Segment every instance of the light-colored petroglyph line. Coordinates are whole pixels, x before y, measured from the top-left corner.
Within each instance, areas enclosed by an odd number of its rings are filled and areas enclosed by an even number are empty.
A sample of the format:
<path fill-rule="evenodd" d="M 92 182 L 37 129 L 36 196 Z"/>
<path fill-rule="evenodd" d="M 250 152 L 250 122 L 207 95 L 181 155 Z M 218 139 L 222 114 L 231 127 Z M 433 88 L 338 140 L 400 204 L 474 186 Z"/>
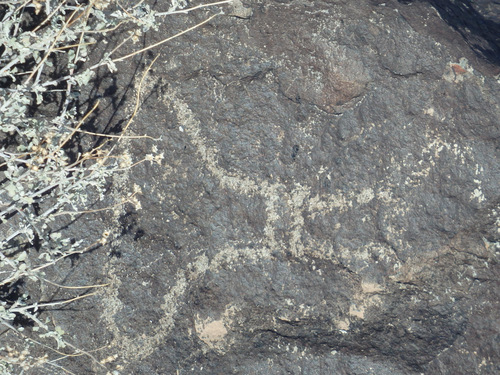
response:
<path fill-rule="evenodd" d="M 171 89 L 164 94 L 163 100 L 173 107 L 182 130 L 195 148 L 201 163 L 218 181 L 221 187 L 246 196 L 261 196 L 265 203 L 266 219 L 264 227 L 265 237 L 254 241 L 259 245 L 252 248 L 228 245 L 218 250 L 217 254 L 210 259 L 200 250 L 201 254 L 190 264 L 185 266 L 193 271 L 187 277 L 185 270 L 179 270 L 175 278 L 175 285 L 164 295 L 162 304 L 163 316 L 151 336 L 129 337 L 121 331 L 112 317 L 123 307 L 116 290 L 120 284 L 112 267 L 108 270 L 114 281 L 114 288 L 102 298 L 107 310 L 105 317 L 108 326 L 115 336 L 112 345 L 124 352 L 124 357 L 130 361 L 143 360 L 152 353 L 170 334 L 174 326 L 177 307 L 184 297 L 190 283 L 202 276 L 208 271 L 217 272 L 222 264 L 234 268 L 243 261 L 257 262 L 270 258 L 273 251 L 288 251 L 295 257 L 304 257 L 309 255 L 335 262 L 341 259 L 348 261 L 354 259 L 362 265 L 356 268 L 356 272 L 362 273 L 365 268 L 362 264 L 370 262 L 373 254 L 388 264 L 392 264 L 395 272 L 401 265 L 397 257 L 391 256 L 395 250 L 383 243 L 372 243 L 366 244 L 353 254 L 352 250 L 340 246 L 335 252 L 331 243 L 320 242 L 304 231 L 305 217 L 312 219 L 331 213 L 341 214 L 368 204 L 375 199 L 391 208 L 385 213 L 387 222 L 402 216 L 412 209 L 411 203 L 392 196 L 393 183 L 390 174 L 378 183 L 379 189 L 366 188 L 346 193 L 339 190 L 332 194 L 311 194 L 311 188 L 297 182 L 291 191 L 286 185 L 229 173 L 218 165 L 219 150 L 208 145 L 202 134 L 202 125 L 186 102 L 182 100 L 175 90 Z M 420 169 L 413 172 L 407 186 L 412 189 L 419 188 L 436 163 L 442 150 L 452 151 L 460 163 L 473 161 L 473 154 L 471 150 L 457 145 L 450 145 L 440 140 L 438 136 L 429 133 L 427 146 L 422 149 L 420 162 L 409 159 L 408 164 L 419 165 Z M 404 248 L 404 228 L 394 228 L 388 223 L 387 230 L 392 241 Z M 363 318 L 366 307 L 379 300 L 374 296 L 369 304 L 358 303 L 351 308 L 350 315 L 357 318 Z M 284 209 L 289 221 L 287 225 L 288 239 L 284 240 L 277 234 L 275 223 L 283 220 Z M 473 199 L 481 200 L 480 182 L 481 166 L 477 166 L 478 190 L 470 193 Z M 387 170 L 394 170 L 404 167 L 404 161 L 394 160 Z M 206 329 L 198 328 L 206 342 L 211 340 Z M 349 327 L 349 318 L 341 323 L 346 331 Z M 435 115 L 435 111 L 428 109 L 425 113 L 431 116 Z M 170 167 L 166 173 L 175 173 L 175 167 Z M 308 247 L 303 244 L 303 237 L 307 237 Z M 342 224 L 338 224 L 331 231 L 338 230 Z M 369 280 L 364 280 L 365 285 L 371 285 Z M 384 287 L 376 285 L 376 291 Z"/>
<path fill-rule="evenodd" d="M 187 289 L 189 281 L 186 278 L 184 270 L 180 270 L 175 277 L 176 283 L 163 297 L 163 302 L 160 307 L 163 311 L 163 315 L 155 325 L 152 335 L 141 335 L 137 337 L 130 337 L 122 331 L 115 321 L 114 316 L 125 307 L 119 297 L 118 292 L 121 282 L 115 273 L 114 266 L 108 266 L 108 274 L 112 281 L 110 287 L 105 289 L 102 295 L 103 304 L 105 308 L 105 312 L 102 317 L 106 323 L 107 327 L 113 334 L 113 339 L 109 346 L 113 348 L 119 349 L 121 357 L 132 363 L 137 360 L 146 358 L 150 355 L 163 343 L 173 327 L 175 314 L 177 313 L 178 300 L 183 297 Z"/>

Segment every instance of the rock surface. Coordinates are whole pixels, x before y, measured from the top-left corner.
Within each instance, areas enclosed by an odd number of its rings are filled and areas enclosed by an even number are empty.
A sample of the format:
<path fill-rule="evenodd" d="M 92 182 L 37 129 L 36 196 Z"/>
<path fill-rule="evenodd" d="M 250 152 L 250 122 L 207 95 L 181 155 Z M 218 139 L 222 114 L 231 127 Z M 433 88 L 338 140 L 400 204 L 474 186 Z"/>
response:
<path fill-rule="evenodd" d="M 132 208 L 101 216 L 105 226 L 115 223 L 119 235 L 108 249 L 94 252 L 67 266 L 68 282 L 87 284 L 105 276 L 111 284 L 98 298 L 80 302 L 76 310 L 53 313 L 65 330 L 75 335 L 75 345 L 90 350 L 106 346 L 95 354 L 99 359 L 114 356 L 105 366 L 122 374 L 495 374 L 500 372 L 499 337 L 499 174 L 498 153 L 500 101 L 498 42 L 487 31 L 498 29 L 498 2 L 476 1 L 472 10 L 448 1 L 256 1 L 221 7 L 227 14 L 163 47 L 144 88 L 141 109 L 134 121 L 133 132 L 162 138 L 155 146 L 165 155 L 161 166 L 144 164 L 114 182 L 112 193 L 122 196 L 140 188 L 142 211 Z M 140 57 L 112 83 L 102 77 L 99 89 L 109 105 L 96 129 L 119 125 L 115 98 L 122 95 L 132 99 L 146 61 Z M 470 10 L 470 22 L 481 14 L 491 22 L 488 30 L 468 37 L 460 27 L 446 22 L 445 12 Z M 149 44 L 204 19 L 213 9 L 170 18 L 144 43 Z M 88 373 L 89 359 L 74 357 L 66 368 L 76 373 Z M 131 157 L 141 157 L 148 150 L 143 141 L 128 141 Z M 94 373 L 107 373 L 96 365 Z"/>

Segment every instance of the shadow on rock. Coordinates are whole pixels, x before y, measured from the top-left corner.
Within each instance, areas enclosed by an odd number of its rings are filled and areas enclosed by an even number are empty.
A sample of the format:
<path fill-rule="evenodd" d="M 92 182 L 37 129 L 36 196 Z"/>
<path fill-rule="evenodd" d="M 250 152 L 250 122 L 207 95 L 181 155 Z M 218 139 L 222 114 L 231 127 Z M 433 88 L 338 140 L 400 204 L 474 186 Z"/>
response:
<path fill-rule="evenodd" d="M 462 0 L 457 1 L 443 0 L 424 0 L 431 4 L 438 12 L 441 18 L 454 29 L 458 31 L 477 55 L 493 64 L 500 65 L 500 4 L 488 4 L 488 2 L 480 1 L 473 6 L 470 1 Z M 411 4 L 415 0 L 399 0 L 399 2 L 406 4 Z M 499 9 L 493 10 L 488 9 L 495 6 Z"/>

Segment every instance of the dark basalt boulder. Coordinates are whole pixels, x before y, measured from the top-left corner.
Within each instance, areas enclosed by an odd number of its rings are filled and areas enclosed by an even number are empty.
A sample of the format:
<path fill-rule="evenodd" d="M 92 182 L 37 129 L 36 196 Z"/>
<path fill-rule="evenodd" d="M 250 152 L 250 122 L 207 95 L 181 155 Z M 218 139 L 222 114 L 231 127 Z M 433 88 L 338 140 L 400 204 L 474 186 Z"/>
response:
<path fill-rule="evenodd" d="M 131 374 L 499 374 L 499 190 L 500 86 L 498 1 L 356 1 L 242 1 L 223 8 L 226 14 L 165 46 L 148 79 L 148 88 L 133 126 L 133 133 L 161 137 L 156 146 L 164 158 L 161 166 L 144 164 L 114 182 L 112 191 L 122 194 L 140 188 L 142 211 L 127 205 L 123 212 L 102 213 L 101 221 L 118 225 L 120 235 L 108 249 L 83 257 L 69 270 L 68 283 L 106 275 L 111 283 L 95 302 L 94 309 L 54 313 L 65 331 L 78 330 L 77 345 L 88 350 L 107 345 L 101 356 L 116 355 L 109 369 Z M 203 19 L 203 12 L 170 18 L 161 27 L 162 35 L 150 34 L 147 45 Z M 136 68 L 123 69 L 113 85 L 130 89 Z M 139 158 L 148 152 L 142 141 L 129 141 L 129 153 Z M 102 128 L 119 120 L 115 106 L 102 113 Z M 99 333 L 79 326 L 78 314 L 99 325 Z M 73 358 L 74 371 L 78 372 L 89 361 Z M 134 60 L 139 67 L 150 60 L 147 56 Z"/>

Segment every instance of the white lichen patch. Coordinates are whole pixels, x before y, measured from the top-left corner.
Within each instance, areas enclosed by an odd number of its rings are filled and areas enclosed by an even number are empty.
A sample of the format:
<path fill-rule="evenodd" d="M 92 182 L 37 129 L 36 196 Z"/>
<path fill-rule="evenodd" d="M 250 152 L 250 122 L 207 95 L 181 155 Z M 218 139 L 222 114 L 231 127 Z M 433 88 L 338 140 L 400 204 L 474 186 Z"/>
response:
<path fill-rule="evenodd" d="M 358 306 L 357 304 L 351 304 L 349 310 L 349 314 L 354 317 L 360 319 L 364 319 L 365 311 L 365 307 L 362 305 Z"/>
<path fill-rule="evenodd" d="M 370 202 L 375 196 L 373 189 L 369 188 L 366 188 L 361 191 L 357 197 L 358 204 L 366 204 Z"/>
<path fill-rule="evenodd" d="M 435 112 L 434 108 L 430 107 L 431 108 L 428 108 L 424 110 L 424 114 L 431 116 L 434 116 Z"/>
<path fill-rule="evenodd" d="M 339 329 L 342 333 L 346 333 L 346 331 L 348 331 L 350 327 L 350 321 L 346 319 L 335 321 L 337 329 Z"/>
<path fill-rule="evenodd" d="M 361 281 L 361 291 L 353 295 L 352 301 L 349 308 L 349 314 L 352 318 L 359 319 L 365 319 L 367 310 L 374 307 L 380 307 L 383 302 L 379 295 L 385 290 L 382 285 L 369 281 Z"/>
<path fill-rule="evenodd" d="M 362 291 L 363 293 L 368 294 L 378 293 L 383 291 L 384 290 L 383 286 L 380 285 L 376 283 L 364 281 L 362 281 L 361 285 Z"/>
<path fill-rule="evenodd" d="M 377 198 L 385 203 L 387 203 L 393 201 L 392 193 L 391 189 L 383 188 L 382 188 L 377 191 Z"/>
<path fill-rule="evenodd" d="M 228 332 L 223 321 L 223 320 L 200 319 L 198 315 L 195 320 L 195 329 L 198 336 L 200 340 L 204 342 L 209 348 L 214 349 L 221 350 L 223 346 L 225 338 Z"/>
<path fill-rule="evenodd" d="M 480 203 L 486 200 L 486 199 L 480 187 L 477 188 L 471 193 L 470 198 L 473 199 L 477 200 Z"/>

